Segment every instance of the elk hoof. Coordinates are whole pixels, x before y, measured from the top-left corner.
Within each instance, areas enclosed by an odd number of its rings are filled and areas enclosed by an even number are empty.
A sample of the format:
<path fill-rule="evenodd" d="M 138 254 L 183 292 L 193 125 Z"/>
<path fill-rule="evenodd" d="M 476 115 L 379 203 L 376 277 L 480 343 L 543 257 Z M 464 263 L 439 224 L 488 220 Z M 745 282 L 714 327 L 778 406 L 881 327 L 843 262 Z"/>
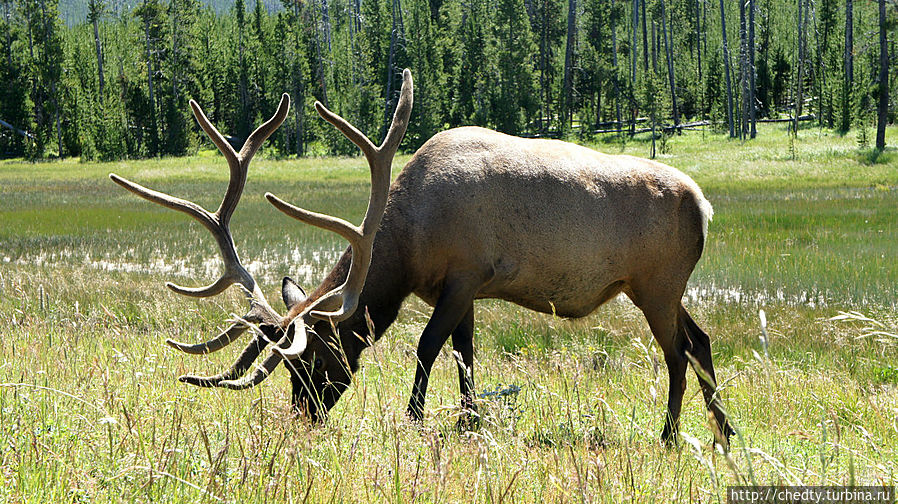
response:
<path fill-rule="evenodd" d="M 476 409 L 470 408 L 463 409 L 459 418 L 456 423 L 456 430 L 460 433 L 477 431 L 481 425 L 482 417 L 477 413 Z"/>

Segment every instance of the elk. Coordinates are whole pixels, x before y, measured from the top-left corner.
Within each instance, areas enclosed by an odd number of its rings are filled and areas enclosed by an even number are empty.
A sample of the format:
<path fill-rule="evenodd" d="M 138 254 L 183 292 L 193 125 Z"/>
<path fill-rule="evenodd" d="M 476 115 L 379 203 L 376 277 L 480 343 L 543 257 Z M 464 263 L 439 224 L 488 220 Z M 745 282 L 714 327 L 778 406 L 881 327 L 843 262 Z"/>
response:
<path fill-rule="evenodd" d="M 321 284 L 309 296 L 288 277 L 282 280 L 282 296 L 287 312 L 281 317 L 265 299 L 257 283 L 239 261 L 228 224 L 241 196 L 251 159 L 266 138 L 286 119 L 290 99 L 285 93 L 274 116 L 254 131 L 236 153 L 193 100 L 190 104 L 198 122 L 226 158 L 231 179 L 220 207 L 214 214 L 189 201 L 163 194 L 110 174 L 113 181 L 141 197 L 192 216 L 213 233 L 224 261 L 224 274 L 208 287 L 190 288 L 167 284 L 176 293 L 197 297 L 214 296 L 237 282 L 250 302 L 249 312 L 212 339 L 196 345 L 167 340 L 174 349 L 199 355 L 222 349 L 251 327 L 254 336 L 230 369 L 214 376 L 184 375 L 178 380 L 198 386 L 243 389 L 258 385 L 283 362 L 290 373 L 294 408 L 313 419 L 323 419 L 349 385 L 363 350 L 377 341 L 396 318 L 404 300 L 413 293 L 435 308 L 417 345 L 417 364 L 408 411 L 410 418 L 421 420 L 431 366 L 450 335 L 458 360 L 458 378 L 464 410 L 475 417 L 473 370 L 474 299 L 500 298 L 536 311 L 566 317 L 583 317 L 622 292 L 641 309 L 664 355 L 671 381 L 662 439 L 675 440 L 689 361 L 697 370 L 706 403 L 717 423 L 716 433 L 723 443 L 732 431 L 717 394 L 709 339 L 680 304 L 687 282 L 703 250 L 712 208 L 693 179 L 671 167 L 635 157 L 607 155 L 563 141 L 517 138 L 475 126 L 438 132 L 419 149 L 391 185 L 391 162 L 408 125 L 413 99 L 412 73 L 405 69 L 397 108 L 383 143 L 379 147 L 344 119 L 316 102 L 317 112 L 362 150 L 371 171 L 370 201 L 361 226 L 294 206 L 267 192 L 266 197 L 277 209 L 300 221 L 338 233 L 350 244 Z M 273 345 L 259 366 L 246 374 L 269 344 Z"/>

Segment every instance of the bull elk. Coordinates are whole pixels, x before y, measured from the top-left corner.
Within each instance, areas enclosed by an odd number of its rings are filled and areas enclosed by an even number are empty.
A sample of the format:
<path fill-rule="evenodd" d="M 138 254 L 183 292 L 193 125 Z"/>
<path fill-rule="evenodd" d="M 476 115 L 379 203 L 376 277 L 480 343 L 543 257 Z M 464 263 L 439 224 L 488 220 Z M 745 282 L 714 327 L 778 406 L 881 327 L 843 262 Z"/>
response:
<path fill-rule="evenodd" d="M 287 315 L 276 313 L 239 259 L 228 225 L 245 185 L 249 163 L 261 144 L 286 119 L 290 99 L 285 93 L 274 116 L 252 133 L 238 153 L 234 151 L 194 101 L 190 103 L 197 120 L 224 156 L 230 168 L 230 181 L 220 207 L 214 214 L 189 201 L 162 194 L 111 174 L 112 180 L 140 197 L 193 216 L 216 238 L 224 261 L 224 274 L 208 287 L 190 288 L 167 284 L 175 292 L 196 298 L 217 295 L 236 282 L 241 285 L 251 305 L 248 313 L 221 333 L 200 345 L 167 341 L 173 348 L 196 355 L 221 350 L 252 326 L 254 337 L 230 369 L 215 376 L 181 375 L 180 381 L 198 386 L 243 389 L 260 384 L 283 361 L 291 376 L 293 406 L 315 420 L 324 417 L 350 384 L 362 351 L 376 341 L 396 318 L 403 300 L 413 293 L 435 308 L 417 344 L 417 367 L 407 414 L 421 420 L 431 366 L 449 336 L 458 355 L 458 375 L 463 405 L 473 416 L 474 299 L 500 298 L 539 312 L 582 318 L 622 291 L 642 310 L 664 355 L 670 377 L 669 400 L 662 437 L 669 442 L 676 436 L 689 359 L 697 369 L 707 407 L 713 412 L 720 434 L 732 432 L 717 396 L 709 339 L 680 304 L 688 279 L 701 255 L 712 210 L 696 183 L 683 173 L 659 163 L 628 156 L 610 156 L 563 141 L 523 139 L 476 127 L 455 128 L 435 135 L 420 148 L 391 185 L 391 162 L 408 125 L 413 97 L 411 73 L 405 69 L 400 97 L 391 126 L 379 147 L 341 117 L 316 102 L 317 112 L 361 149 L 371 169 L 370 201 L 361 226 L 293 206 L 269 193 L 265 197 L 282 212 L 305 223 L 336 232 L 351 243 L 321 284 L 308 297 L 290 278 L 283 278 L 282 293 Z M 274 345 L 252 373 L 246 374 L 269 343 Z"/>

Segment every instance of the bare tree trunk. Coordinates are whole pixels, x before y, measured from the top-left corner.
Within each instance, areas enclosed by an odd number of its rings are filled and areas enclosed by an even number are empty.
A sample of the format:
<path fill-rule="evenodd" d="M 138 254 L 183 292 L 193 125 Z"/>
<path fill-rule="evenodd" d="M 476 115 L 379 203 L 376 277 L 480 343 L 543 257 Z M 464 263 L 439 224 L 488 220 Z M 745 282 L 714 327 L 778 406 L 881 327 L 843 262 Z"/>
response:
<path fill-rule="evenodd" d="M 29 52 L 30 58 L 33 62 L 34 59 L 33 40 L 32 22 L 29 9 L 25 9 L 28 28 L 28 34 Z"/>
<path fill-rule="evenodd" d="M 146 49 L 146 60 L 148 80 L 149 99 L 152 110 L 152 115 L 150 119 L 152 129 L 151 138 L 153 154 L 157 154 L 157 135 L 156 104 L 154 95 L 153 74 L 153 63 L 151 53 L 151 45 L 149 29 L 149 19 L 147 16 L 144 21 Z"/>
<path fill-rule="evenodd" d="M 58 156 L 62 159 L 63 153 L 63 148 L 61 131 L 60 110 L 55 81 L 50 81 L 50 92 L 51 100 L 53 104 L 57 137 L 58 151 Z M 46 10 L 45 2 L 41 0 L 40 4 L 44 22 L 44 33 L 45 41 L 51 37 L 49 21 Z M 44 51 L 44 56 L 46 60 L 46 51 Z"/>
<path fill-rule="evenodd" d="M 804 0 L 798 0 L 798 46 L 797 50 L 798 56 L 798 68 L 796 82 L 796 88 L 794 110 L 795 108 L 794 126 L 794 130 L 797 134 L 798 120 L 802 112 L 803 92 L 804 64 L 804 16 Z"/>
<path fill-rule="evenodd" d="M 886 32 L 886 21 L 885 0 L 879 0 L 879 26 L 880 66 L 878 79 L 879 83 L 878 118 L 877 124 L 876 149 L 882 151 L 885 147 L 885 131 L 887 119 L 888 105 L 888 81 L 889 59 Z"/>
<path fill-rule="evenodd" d="M 632 0 L 632 12 L 631 35 L 631 83 L 635 91 L 636 79 L 636 71 L 638 56 L 637 44 L 638 36 L 638 27 L 639 23 L 638 18 L 638 0 Z"/>
<path fill-rule="evenodd" d="M 846 0 L 845 48 L 844 49 L 844 74 L 842 104 L 842 109 L 841 130 L 846 131 L 851 127 L 851 97 L 853 86 L 853 0 Z"/>
<path fill-rule="evenodd" d="M 723 57 L 725 69 L 725 77 L 727 93 L 727 117 L 730 137 L 735 137 L 735 128 L 733 114 L 733 108 L 732 87 L 730 71 L 730 59 L 727 41 L 727 36 L 725 18 L 724 0 L 719 0 L 720 13 L 722 32 L 722 39 Z"/>
<path fill-rule="evenodd" d="M 13 68 L 12 49 L 12 43 L 11 34 L 12 30 L 8 29 L 6 31 L 7 45 L 7 60 L 8 68 Z M 11 26 L 12 22 L 10 12 L 10 2 L 4 2 L 4 16 L 7 22 L 7 26 Z"/>
<path fill-rule="evenodd" d="M 22 130 L 15 126 L 7 122 L 0 119 L 0 126 L 6 127 L 19 135 L 24 137 L 33 139 L 35 137 L 31 134 L 24 130 Z"/>
<path fill-rule="evenodd" d="M 542 43 L 540 46 L 540 58 L 539 62 L 540 68 L 540 89 L 542 106 L 542 110 L 539 120 L 540 131 L 544 133 L 548 130 L 551 121 L 550 117 L 548 80 L 547 76 L 548 58 L 548 24 L 546 21 L 547 16 L 546 13 L 547 9 L 546 0 L 542 0 L 542 12 L 544 18 L 542 24 Z"/>
<path fill-rule="evenodd" d="M 664 0 L 660 0 L 662 21 L 662 33 L 664 40 L 665 50 L 667 58 L 668 73 L 672 105 L 672 114 L 675 127 L 680 125 L 677 98 L 675 87 L 675 80 L 672 48 L 670 43 L 666 26 L 666 9 Z"/>
<path fill-rule="evenodd" d="M 739 138 L 743 140 L 748 132 L 748 94 L 747 47 L 747 25 L 745 7 L 745 1 L 739 0 L 740 17 L 739 40 L 740 40 L 739 55 L 739 81 L 741 89 L 741 94 Z"/>
<path fill-rule="evenodd" d="M 317 71 L 319 83 L 321 90 L 321 101 L 327 108 L 329 105 L 327 95 L 327 85 L 324 66 L 326 65 L 322 53 L 321 42 L 321 22 L 316 14 L 315 31 L 315 46 L 317 61 Z"/>
<path fill-rule="evenodd" d="M 695 42 L 697 51 L 697 59 L 698 79 L 700 83 L 702 80 L 702 70 L 701 49 L 702 51 L 701 42 L 702 39 L 701 34 L 701 16 L 700 3 L 704 0 L 696 0 L 695 5 L 696 10 L 695 13 Z"/>
<path fill-rule="evenodd" d="M 325 42 L 327 46 L 328 55 L 332 52 L 331 36 L 331 25 L 329 15 L 329 9 L 328 5 L 327 0 L 321 0 L 322 21 L 324 33 Z"/>
<path fill-rule="evenodd" d="M 565 53 L 563 87 L 563 102 L 564 104 L 562 121 L 569 125 L 572 123 L 572 112 L 573 108 L 572 99 L 572 73 L 574 46 L 576 38 L 576 0 L 569 0 L 567 26 L 567 45 Z"/>
<path fill-rule="evenodd" d="M 171 81 L 172 93 L 174 101 L 177 102 L 178 98 L 178 74 L 179 68 L 178 57 L 179 53 L 178 44 L 179 39 L 178 35 L 179 17 L 179 11 L 172 6 L 171 12 L 172 36 L 172 58 L 173 62 L 172 66 Z M 242 56 L 242 41 L 241 43 L 241 58 Z M 241 37 L 242 35 L 242 25 L 241 28 Z"/>
<path fill-rule="evenodd" d="M 647 24 L 646 9 L 645 0 L 640 0 L 641 8 L 641 16 L 643 47 L 643 64 L 644 72 L 648 72 L 648 55 Z"/>
<path fill-rule="evenodd" d="M 238 61 L 240 77 L 239 78 L 239 88 L 241 109 L 239 125 L 239 135 L 248 138 L 252 124 L 252 119 L 249 113 L 249 106 L 247 74 L 245 63 L 245 49 L 243 41 L 244 31 L 244 24 L 238 22 L 237 31 L 238 29 Z M 243 15 L 243 12 L 237 15 Z"/>
<path fill-rule="evenodd" d="M 815 41 L 815 52 L 816 60 L 813 69 L 813 80 L 816 91 L 817 100 L 815 100 L 815 109 L 818 121 L 818 125 L 822 126 L 823 122 L 823 114 L 822 112 L 824 92 L 826 88 L 826 73 L 824 68 L 824 61 L 821 48 L 816 13 L 816 2 L 810 2 L 808 8 L 813 21 L 812 25 Z"/>
<path fill-rule="evenodd" d="M 100 97 L 102 97 L 104 93 L 104 78 L 103 61 L 102 50 L 98 27 L 98 16 L 94 16 L 92 20 L 97 61 L 98 68 L 99 90 Z"/>
<path fill-rule="evenodd" d="M 56 82 L 51 82 L 51 94 L 54 107 L 55 124 L 57 137 L 58 153 L 59 158 L 63 158 L 63 147 L 61 131 L 60 109 L 56 90 Z"/>
<path fill-rule="evenodd" d="M 755 42 L 755 0 L 749 0 L 749 33 L 748 37 L 749 53 L 749 98 L 750 138 L 754 139 L 757 133 L 756 129 L 757 111 L 756 89 Z"/>
<path fill-rule="evenodd" d="M 657 22 L 653 20 L 652 25 L 652 52 L 651 56 L 652 60 L 652 67 L 655 74 L 659 73 L 658 72 L 657 59 Z"/>
<path fill-rule="evenodd" d="M 618 79 L 619 71 L 617 53 L 617 42 L 615 20 L 613 14 L 612 14 L 611 21 L 612 48 L 613 74 L 615 95 L 616 113 L 617 126 L 618 134 L 620 135 L 622 128 L 622 119 L 620 101 L 620 92 Z M 612 12 L 614 9 L 615 0 L 612 0 Z"/>
<path fill-rule="evenodd" d="M 295 116 L 294 127 L 295 125 L 295 139 L 297 156 L 304 156 L 304 120 L 303 105 L 305 102 L 305 86 L 299 71 L 300 65 L 298 59 L 304 56 L 298 52 L 300 45 L 300 38 L 298 32 L 294 32 L 294 48 L 297 52 L 293 55 L 296 60 L 293 65 L 293 83 L 295 95 L 297 103 L 293 108 Z M 292 2 L 294 10 L 294 19 L 300 20 L 300 0 L 295 0 Z"/>
<path fill-rule="evenodd" d="M 384 120 L 381 133 L 381 138 L 384 139 L 390 124 L 393 98 L 393 82 L 395 78 L 394 65 L 394 59 L 397 42 L 397 36 L 401 36 L 404 40 L 404 28 L 401 15 L 401 9 L 400 0 L 393 0 L 392 5 L 392 26 L 388 58 L 387 75 L 387 84 L 384 108 Z"/>

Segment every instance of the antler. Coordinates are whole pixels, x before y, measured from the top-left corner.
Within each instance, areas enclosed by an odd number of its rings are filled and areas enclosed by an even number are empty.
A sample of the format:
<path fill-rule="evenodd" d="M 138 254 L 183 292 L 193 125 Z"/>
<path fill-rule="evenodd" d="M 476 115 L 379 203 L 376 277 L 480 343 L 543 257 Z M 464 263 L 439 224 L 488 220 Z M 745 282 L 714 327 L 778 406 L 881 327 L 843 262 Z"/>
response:
<path fill-rule="evenodd" d="M 238 338 L 253 323 L 268 323 L 277 326 L 281 317 L 271 308 L 253 277 L 240 262 L 229 228 L 230 219 L 241 197 L 246 181 L 250 161 L 262 144 L 286 119 L 290 104 L 289 96 L 284 94 L 274 115 L 251 134 L 238 154 L 227 142 L 218 130 L 213 126 L 197 103 L 191 99 L 190 105 L 199 124 L 226 158 L 230 169 L 230 180 L 221 204 L 213 214 L 195 203 L 152 190 L 113 174 L 109 177 L 115 182 L 136 195 L 163 206 L 188 214 L 209 230 L 217 242 L 223 259 L 224 271 L 219 279 L 207 286 L 196 288 L 183 287 L 169 282 L 165 286 L 180 294 L 193 297 L 210 297 L 220 293 L 233 284 L 240 283 L 251 305 L 249 312 L 215 337 L 203 343 L 187 344 L 168 339 L 167 343 L 176 349 L 193 354 L 203 354 L 220 350 Z M 260 333 L 245 349 L 230 371 L 216 376 L 206 377 L 187 375 L 180 377 L 181 381 L 200 386 L 214 386 L 223 381 L 233 379 L 245 372 L 269 341 Z M 305 340 L 304 326 L 303 333 L 294 335 L 293 341 Z"/>
<path fill-rule="evenodd" d="M 392 160 L 406 131 L 413 103 L 413 82 L 411 73 L 407 68 L 403 73 L 403 83 L 398 104 L 389 130 L 382 144 L 377 147 L 363 134 L 347 121 L 316 101 L 315 106 L 320 116 L 333 125 L 362 150 L 369 164 L 372 182 L 368 207 L 361 226 L 356 226 L 340 218 L 310 211 L 294 206 L 269 193 L 265 196 L 274 206 L 286 214 L 301 221 L 339 234 L 350 242 L 352 253 L 350 270 L 343 284 L 325 294 L 298 314 L 289 314 L 293 319 L 281 321 L 283 326 L 293 323 L 296 333 L 289 348 L 285 348 L 279 343 L 256 371 L 251 375 L 235 381 L 223 381 L 218 385 L 236 389 L 251 387 L 263 381 L 283 358 L 297 358 L 305 349 L 304 326 L 303 319 L 305 315 L 335 323 L 346 319 L 355 312 L 371 261 L 374 239 L 381 222 L 387 203 L 391 174 Z"/>

